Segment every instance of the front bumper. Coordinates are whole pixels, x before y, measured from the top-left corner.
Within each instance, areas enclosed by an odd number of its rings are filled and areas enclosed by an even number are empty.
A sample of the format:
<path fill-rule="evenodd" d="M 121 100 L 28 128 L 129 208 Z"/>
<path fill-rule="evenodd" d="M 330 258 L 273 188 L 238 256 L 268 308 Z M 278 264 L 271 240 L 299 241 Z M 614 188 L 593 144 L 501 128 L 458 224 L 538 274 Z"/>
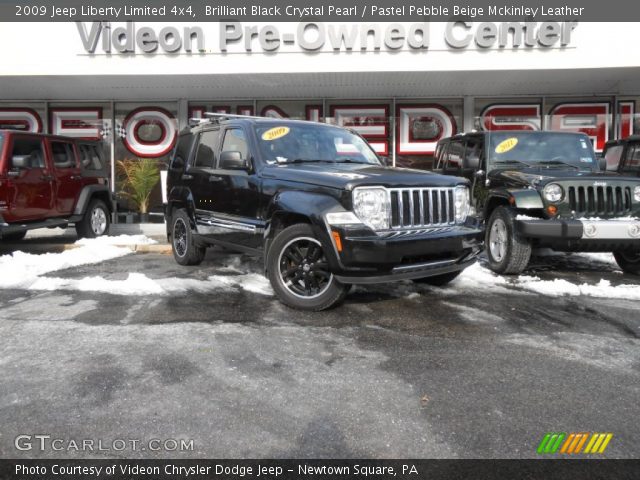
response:
<path fill-rule="evenodd" d="M 640 246 L 640 220 L 602 220 L 598 219 L 566 220 L 541 220 L 528 219 L 524 220 L 515 220 L 519 233 L 525 237 L 538 240 L 542 243 L 564 242 L 568 244 L 591 246 L 603 245 L 609 248 L 636 246 Z"/>
<path fill-rule="evenodd" d="M 360 284 L 382 283 L 392 281 L 433 276 L 461 270 L 473 264 L 482 250 L 483 231 L 477 225 L 453 226 L 410 231 L 400 231 L 377 235 L 355 229 L 332 227 L 341 234 L 342 252 L 336 252 L 338 263 L 335 273 L 336 278 L 343 283 Z"/>

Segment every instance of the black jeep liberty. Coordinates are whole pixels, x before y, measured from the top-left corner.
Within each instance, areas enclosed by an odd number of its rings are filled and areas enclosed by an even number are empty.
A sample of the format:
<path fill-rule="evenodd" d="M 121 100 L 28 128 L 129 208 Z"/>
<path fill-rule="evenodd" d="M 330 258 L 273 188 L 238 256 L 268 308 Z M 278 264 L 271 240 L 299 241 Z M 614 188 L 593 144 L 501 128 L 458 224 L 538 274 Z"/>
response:
<path fill-rule="evenodd" d="M 438 171 L 447 174 L 464 176 L 472 181 L 472 203 L 486 224 L 486 247 L 490 267 L 497 273 L 518 274 L 527 267 L 533 247 L 547 247 L 562 251 L 612 252 L 622 271 L 640 275 L 640 179 L 601 171 L 589 138 L 585 134 L 541 131 L 500 131 L 464 134 L 444 139 L 439 143 L 436 153 Z"/>
<path fill-rule="evenodd" d="M 166 216 L 167 232 L 176 261 L 183 265 L 196 265 L 202 261 L 207 247 L 216 244 L 263 255 L 265 273 L 280 300 L 291 307 L 310 310 L 324 310 L 342 301 L 351 284 L 378 283 L 404 279 L 420 279 L 440 286 L 452 280 L 474 262 L 481 249 L 482 232 L 470 210 L 467 180 L 418 171 L 385 167 L 365 140 L 349 130 L 321 123 L 251 117 L 211 115 L 211 119 L 181 133 L 168 171 Z"/>

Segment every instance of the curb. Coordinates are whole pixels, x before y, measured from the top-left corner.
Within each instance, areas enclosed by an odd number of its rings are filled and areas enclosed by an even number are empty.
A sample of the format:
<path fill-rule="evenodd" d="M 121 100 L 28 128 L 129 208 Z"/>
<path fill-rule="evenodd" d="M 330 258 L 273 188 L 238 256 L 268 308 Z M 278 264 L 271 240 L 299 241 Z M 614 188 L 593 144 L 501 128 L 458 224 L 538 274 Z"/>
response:
<path fill-rule="evenodd" d="M 170 245 L 166 244 L 154 244 L 150 245 L 142 244 L 136 244 L 132 245 L 111 245 L 120 248 L 127 248 L 135 253 L 149 254 L 156 253 L 154 254 L 171 255 L 172 253 L 172 249 Z M 71 250 L 83 247 L 83 245 L 71 244 L 63 244 L 63 250 Z"/>

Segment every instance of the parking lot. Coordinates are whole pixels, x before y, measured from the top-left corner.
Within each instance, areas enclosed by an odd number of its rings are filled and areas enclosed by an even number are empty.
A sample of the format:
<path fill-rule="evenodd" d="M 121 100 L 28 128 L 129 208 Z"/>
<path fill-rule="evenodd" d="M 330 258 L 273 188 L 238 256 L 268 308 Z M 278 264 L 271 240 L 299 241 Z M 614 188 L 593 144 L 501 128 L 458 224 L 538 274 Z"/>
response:
<path fill-rule="evenodd" d="M 132 253 L 113 246 L 86 246 L 64 252 L 60 247 L 70 239 L 29 240 L 21 247 L 2 247 L 0 294 L 0 456 L 7 458 L 34 457 L 312 458 L 333 457 L 430 458 L 536 458 L 536 449 L 545 432 L 610 432 L 614 435 L 604 457 L 639 457 L 640 439 L 636 420 L 640 412 L 640 279 L 622 274 L 607 255 L 555 255 L 539 251 L 526 275 L 513 279 L 493 276 L 482 264 L 473 267 L 446 289 L 406 283 L 354 288 L 343 305 L 327 312 L 308 313 L 291 310 L 277 302 L 266 280 L 261 277 L 261 264 L 250 257 L 215 248 L 200 267 L 179 267 L 169 255 Z M 141 449 L 72 449 L 68 443 L 90 439 L 112 448 L 114 439 L 141 440 Z M 43 448 L 35 441 L 30 449 L 17 450 L 13 442 L 18 435 L 50 435 L 62 449 Z M 193 441 L 191 450 L 144 449 L 150 439 Z M 34 272 L 32 254 L 52 251 Z"/>

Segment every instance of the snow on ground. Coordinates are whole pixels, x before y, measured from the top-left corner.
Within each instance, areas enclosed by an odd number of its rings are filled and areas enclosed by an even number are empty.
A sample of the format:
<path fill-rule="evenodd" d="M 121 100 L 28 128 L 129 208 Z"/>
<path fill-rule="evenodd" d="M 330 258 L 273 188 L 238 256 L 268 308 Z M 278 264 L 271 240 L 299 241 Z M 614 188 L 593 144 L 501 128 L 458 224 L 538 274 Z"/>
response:
<path fill-rule="evenodd" d="M 118 246 L 141 245 L 146 245 L 157 244 L 157 241 L 144 235 L 120 235 L 118 236 L 104 236 L 93 239 L 86 239 L 88 238 L 81 239 L 75 242 L 76 245 L 111 245 Z"/>
<path fill-rule="evenodd" d="M 640 284 L 622 284 L 613 286 L 610 281 L 602 279 L 596 284 L 575 284 L 563 279 L 543 280 L 536 276 L 523 275 L 516 277 L 508 277 L 496 275 L 480 263 L 477 263 L 465 270 L 461 276 L 453 282 L 443 292 L 448 293 L 460 293 L 471 290 L 488 290 L 494 293 L 515 289 L 527 292 L 531 292 L 551 296 L 577 296 L 581 295 L 602 298 L 613 298 L 635 300 L 640 300 Z M 571 259 L 573 263 L 591 264 L 595 261 L 605 264 L 615 264 L 612 254 L 574 254 Z M 582 257 L 577 261 L 577 257 Z"/>
<path fill-rule="evenodd" d="M 30 254 L 19 251 L 9 255 L 0 256 L 0 288 L 29 288 L 39 277 L 48 273 L 78 266 L 98 263 L 131 254 L 131 250 L 108 245 L 94 244 L 88 244 L 79 248 L 64 251 L 60 253 Z"/>
<path fill-rule="evenodd" d="M 94 276 L 77 279 L 44 276 L 53 272 L 83 265 L 94 264 L 124 256 L 132 253 L 129 249 L 117 247 L 135 244 L 152 244 L 156 241 L 143 235 L 123 235 L 80 240 L 77 248 L 60 253 L 30 254 L 19 251 L 0 257 L 0 288 L 10 289 L 91 291 L 121 295 L 157 295 L 181 293 L 189 291 L 208 292 L 232 292 L 240 289 L 267 296 L 274 295 L 269 283 L 262 275 L 243 271 L 240 257 L 233 257 L 223 266 L 216 269 L 216 273 L 222 273 L 226 275 L 213 275 L 204 280 L 174 277 L 153 279 L 140 272 L 131 272 L 126 279 L 117 280 Z M 476 290 L 489 291 L 493 293 L 507 293 L 516 291 L 554 296 L 585 296 L 640 300 L 640 285 L 626 284 L 613 286 L 610 281 L 602 279 L 596 284 L 576 284 L 563 279 L 544 280 L 536 276 L 523 275 L 516 277 L 498 276 L 479 263 L 465 270 L 461 276 L 444 289 L 432 289 L 447 294 L 457 294 Z M 564 255 L 549 251 L 535 252 L 538 256 L 566 255 L 572 265 L 579 266 L 601 266 L 610 270 L 617 267 L 612 255 L 607 253 L 595 253 Z M 398 294 L 416 297 L 415 287 L 409 281 L 394 287 Z"/>
<path fill-rule="evenodd" d="M 131 296 L 172 294 L 193 291 L 202 293 L 219 292 L 231 292 L 241 289 L 251 292 L 269 296 L 273 295 L 269 282 L 264 276 L 257 274 L 249 274 L 222 276 L 211 276 L 206 280 L 187 279 L 174 277 L 157 279 L 152 279 L 141 273 L 130 273 L 125 280 L 111 280 L 96 276 L 77 279 L 50 277 L 41 277 L 28 288 L 32 290 L 45 290 L 49 291 L 64 290 L 73 290 L 87 292 L 99 292 L 117 295 Z"/>

